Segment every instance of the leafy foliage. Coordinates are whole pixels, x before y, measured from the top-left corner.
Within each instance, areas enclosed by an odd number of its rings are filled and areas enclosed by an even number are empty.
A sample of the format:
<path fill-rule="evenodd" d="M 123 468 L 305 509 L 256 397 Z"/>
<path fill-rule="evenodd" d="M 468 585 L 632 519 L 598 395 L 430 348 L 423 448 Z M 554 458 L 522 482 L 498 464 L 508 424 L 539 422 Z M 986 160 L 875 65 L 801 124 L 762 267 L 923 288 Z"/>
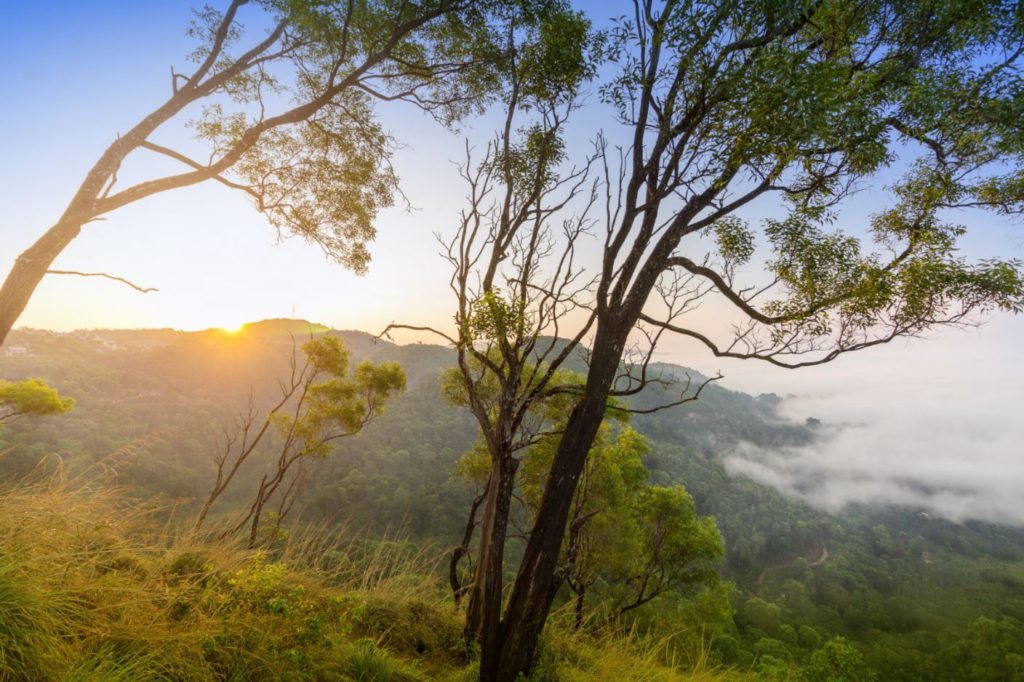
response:
<path fill-rule="evenodd" d="M 565 581 L 578 598 L 578 616 L 582 618 L 583 602 L 589 589 L 600 581 L 603 587 L 598 604 L 605 600 L 615 614 L 640 607 L 668 591 L 690 594 L 717 582 L 716 561 L 725 552 L 713 518 L 698 517 L 693 500 L 682 486 L 652 486 L 641 458 L 650 452 L 646 440 L 628 426 L 613 435 L 611 425 L 604 425 L 590 453 L 576 496 L 563 552 Z M 532 447 L 523 458 L 521 477 L 522 497 L 531 515 L 536 513 L 558 438 L 550 437 Z"/>
<path fill-rule="evenodd" d="M 406 376 L 400 364 L 390 362 L 375 364 L 362 361 L 349 373 L 349 354 L 342 341 L 336 336 L 326 336 L 305 342 L 303 349 L 311 364 L 313 381 L 308 384 L 304 402 L 297 416 L 293 417 L 283 411 L 274 414 L 274 422 L 282 437 L 294 440 L 300 457 L 324 457 L 330 450 L 330 443 L 338 438 L 354 435 L 370 421 L 383 413 L 388 399 L 406 389 Z"/>
<path fill-rule="evenodd" d="M 13 382 L 0 380 L 0 417 L 0 425 L 22 416 L 30 415 L 41 416 L 67 413 L 74 407 L 75 401 L 71 398 L 61 398 L 57 389 L 50 387 L 42 379 L 34 378 Z"/>

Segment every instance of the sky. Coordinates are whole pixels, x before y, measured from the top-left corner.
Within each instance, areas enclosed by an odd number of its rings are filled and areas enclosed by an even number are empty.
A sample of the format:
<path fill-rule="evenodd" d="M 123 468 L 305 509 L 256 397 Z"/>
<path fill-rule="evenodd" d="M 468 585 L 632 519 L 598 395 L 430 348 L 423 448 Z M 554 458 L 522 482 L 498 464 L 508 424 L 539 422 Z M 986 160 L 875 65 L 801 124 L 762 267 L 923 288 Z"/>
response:
<path fill-rule="evenodd" d="M 450 233 L 464 196 L 454 163 L 461 158 L 465 140 L 482 145 L 495 125 L 493 116 L 470 121 L 457 133 L 449 132 L 411 109 L 395 106 L 381 112 L 385 125 L 403 144 L 394 161 L 411 208 L 400 206 L 381 213 L 369 273 L 360 277 L 327 260 L 318 248 L 294 238 L 281 240 L 241 194 L 211 183 L 152 197 L 89 225 L 54 265 L 59 269 L 108 272 L 160 291 L 144 295 L 107 280 L 49 276 L 39 288 L 18 325 L 65 331 L 82 328 L 233 328 L 250 320 L 296 316 L 340 328 L 378 332 L 391 321 L 444 325 L 452 318 L 446 271 L 432 233 Z M 1024 504 L 1014 492 L 1024 488 L 1024 420 L 1020 419 L 1024 378 L 1024 319 L 998 314 L 978 329 L 950 330 L 845 358 L 828 366 L 795 372 L 735 361 L 722 363 L 684 341 L 670 340 L 660 347 L 657 359 L 686 365 L 708 374 L 722 370 L 727 388 L 792 396 L 783 408 L 791 418 L 821 417 L 836 425 L 824 442 L 802 451 L 764 452 L 749 446 L 727 454 L 730 469 L 834 512 L 847 502 L 921 504 L 954 519 L 979 518 L 1024 525 Z M 179 1 L 80 3 L 60 0 L 48 3 L 1 3 L 0 16 L 5 35 L 0 51 L 6 77 L 0 81 L 0 201 L 5 208 L 0 246 L 2 271 L 56 219 L 88 169 L 110 141 L 170 95 L 170 65 L 186 70 L 190 42 L 185 36 L 192 3 Z M 1020 225 L 979 219 L 963 248 L 967 257 L 1024 257 L 1024 232 Z M 581 145 L 601 127 L 612 125 L 595 102 L 577 119 L 569 145 Z M 141 158 L 123 170 L 123 182 L 172 169 L 161 160 Z M 883 191 L 862 194 L 844 217 L 855 222 L 886 200 Z M 188 132 L 180 128 L 158 133 L 157 142 L 188 144 Z M 754 206 L 750 219 L 771 215 L 771 206 Z"/>

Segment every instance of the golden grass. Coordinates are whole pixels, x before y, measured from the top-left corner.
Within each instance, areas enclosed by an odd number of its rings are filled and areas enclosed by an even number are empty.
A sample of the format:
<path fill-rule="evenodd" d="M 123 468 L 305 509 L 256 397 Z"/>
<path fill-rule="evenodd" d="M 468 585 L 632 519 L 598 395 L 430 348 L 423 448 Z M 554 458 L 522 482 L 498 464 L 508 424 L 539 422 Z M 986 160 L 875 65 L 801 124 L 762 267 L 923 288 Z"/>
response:
<path fill-rule="evenodd" d="M 466 680 L 475 678 L 475 666 L 461 639 L 461 618 L 437 579 L 440 552 L 399 540 L 359 539 L 321 527 L 301 528 L 269 550 L 247 550 L 236 544 L 211 541 L 212 534 L 194 534 L 187 523 L 174 524 L 173 504 L 134 502 L 96 478 L 65 481 L 59 475 L 40 483 L 25 482 L 0 493 L 0 680 Z M 668 641 L 649 641 L 633 636 L 574 633 L 556 624 L 549 631 L 536 680 L 727 680 L 734 675 L 704 669 L 706 662 L 684 672 L 667 660 Z"/>

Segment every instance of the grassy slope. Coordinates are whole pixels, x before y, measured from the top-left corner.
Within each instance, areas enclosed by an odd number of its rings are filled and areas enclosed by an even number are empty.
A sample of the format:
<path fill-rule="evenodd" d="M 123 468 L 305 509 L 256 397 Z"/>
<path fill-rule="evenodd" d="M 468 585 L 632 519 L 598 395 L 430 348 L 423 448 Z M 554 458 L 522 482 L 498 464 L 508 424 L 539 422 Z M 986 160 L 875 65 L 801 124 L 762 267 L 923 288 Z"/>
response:
<path fill-rule="evenodd" d="M 125 503 L 116 490 L 55 483 L 14 488 L 0 494 L 0 679 L 63 680 L 473 680 L 474 656 L 461 645 L 459 616 L 434 577 L 431 557 L 400 542 L 326 544 L 315 530 L 272 553 L 250 551 L 171 531 L 154 521 L 168 510 Z M 556 625 L 550 628 L 537 680 L 723 680 L 740 676 L 699 669 L 683 672 L 660 661 L 660 647 L 608 634 L 572 634 Z"/>

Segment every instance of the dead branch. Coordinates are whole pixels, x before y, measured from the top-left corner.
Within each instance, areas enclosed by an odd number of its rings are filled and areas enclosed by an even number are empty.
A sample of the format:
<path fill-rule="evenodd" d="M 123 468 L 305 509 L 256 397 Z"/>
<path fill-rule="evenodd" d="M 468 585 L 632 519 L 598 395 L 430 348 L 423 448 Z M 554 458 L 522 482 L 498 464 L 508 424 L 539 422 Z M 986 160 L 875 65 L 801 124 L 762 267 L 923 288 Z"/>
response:
<path fill-rule="evenodd" d="M 127 279 L 106 273 L 100 272 L 86 272 L 63 270 L 47 270 L 45 274 L 60 275 L 66 275 L 86 277 L 99 277 L 108 279 L 125 284 L 142 293 L 156 292 L 160 290 L 152 287 L 143 287 L 134 283 Z"/>

